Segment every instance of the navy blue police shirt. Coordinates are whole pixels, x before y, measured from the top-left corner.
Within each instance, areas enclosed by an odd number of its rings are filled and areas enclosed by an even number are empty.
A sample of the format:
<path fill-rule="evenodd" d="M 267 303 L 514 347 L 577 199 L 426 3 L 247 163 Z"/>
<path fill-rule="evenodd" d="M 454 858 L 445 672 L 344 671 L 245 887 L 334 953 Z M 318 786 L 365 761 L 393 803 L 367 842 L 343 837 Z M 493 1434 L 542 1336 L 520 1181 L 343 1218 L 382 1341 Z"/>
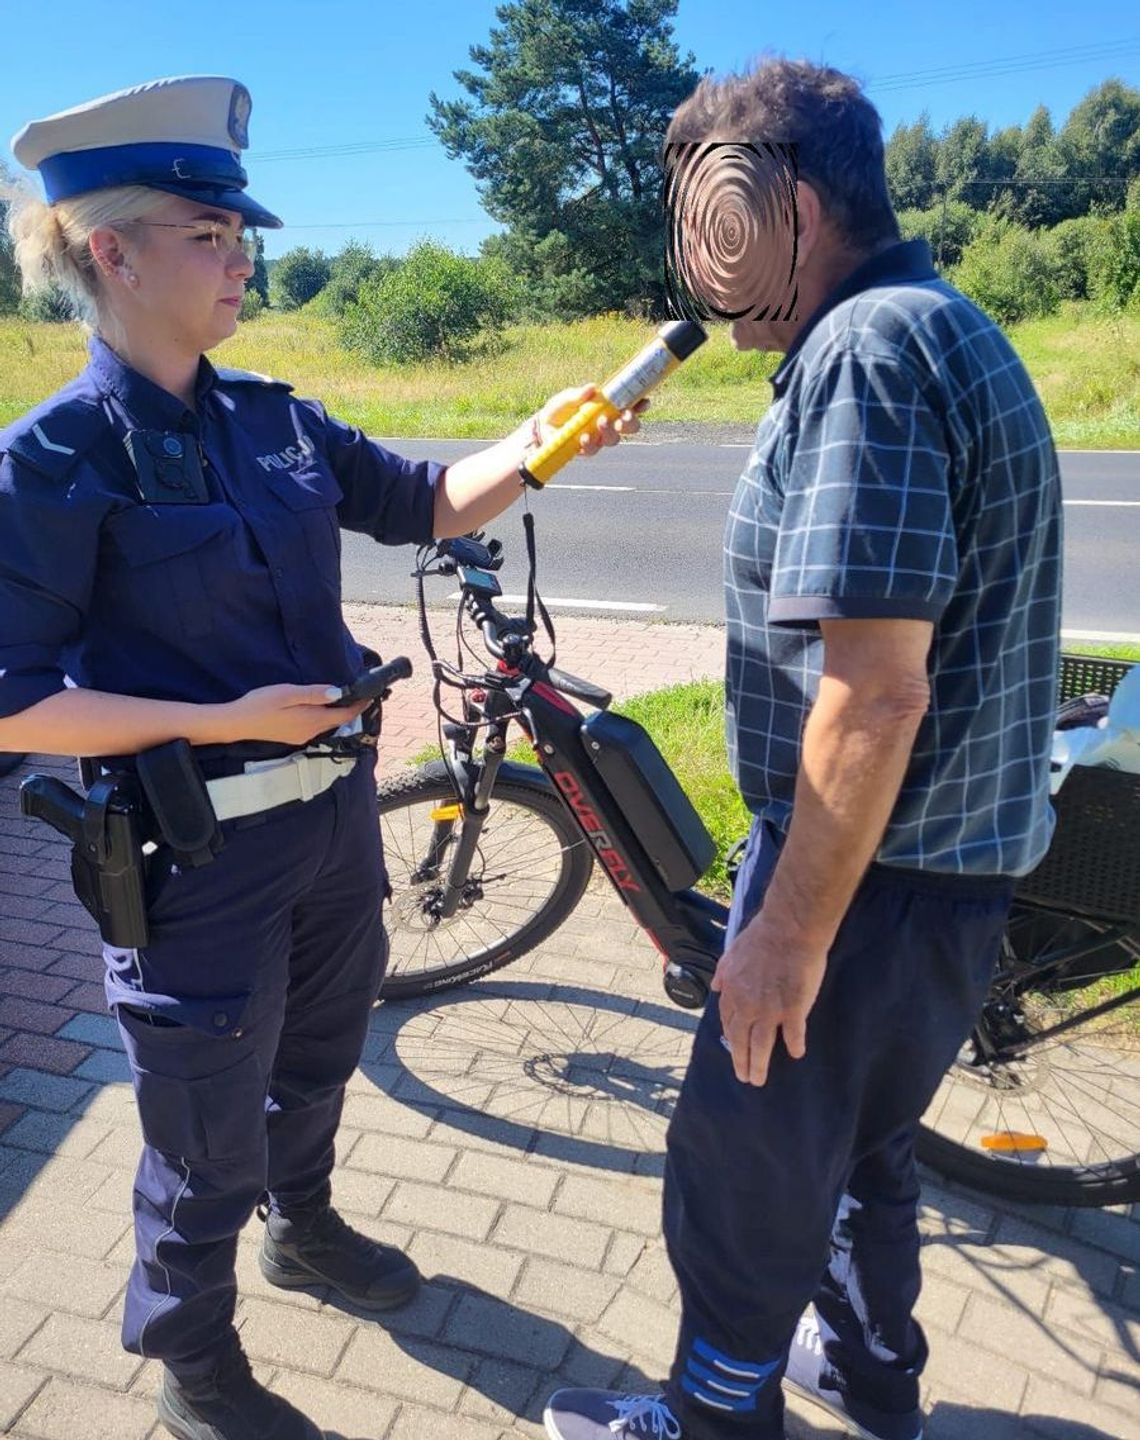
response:
<path fill-rule="evenodd" d="M 0 434 L 0 716 L 15 714 L 65 688 L 65 676 L 83 688 L 154 699 L 209 703 L 227 702 L 255 688 L 276 683 L 348 683 L 361 669 L 361 653 L 344 624 L 340 606 L 340 526 L 390 544 L 424 543 L 432 538 L 435 490 L 443 465 L 402 459 L 326 413 L 318 402 L 296 398 L 289 385 L 244 372 L 217 370 L 203 357 L 196 382 L 196 412 L 124 363 L 101 339 L 90 343 L 90 364 L 76 380 Z M 124 437 L 132 430 L 177 432 L 201 457 L 207 503 L 145 503 Z"/>

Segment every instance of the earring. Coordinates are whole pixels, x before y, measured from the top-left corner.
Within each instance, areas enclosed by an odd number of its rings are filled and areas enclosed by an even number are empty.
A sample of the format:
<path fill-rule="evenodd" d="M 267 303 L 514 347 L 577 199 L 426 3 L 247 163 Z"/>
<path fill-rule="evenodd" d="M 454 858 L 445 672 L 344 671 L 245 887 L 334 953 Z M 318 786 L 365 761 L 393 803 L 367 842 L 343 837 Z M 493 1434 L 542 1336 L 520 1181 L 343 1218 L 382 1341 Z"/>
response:
<path fill-rule="evenodd" d="M 134 287 L 138 285 L 138 277 L 136 273 L 132 271 L 128 271 L 125 277 L 126 281 L 130 286 Z"/>

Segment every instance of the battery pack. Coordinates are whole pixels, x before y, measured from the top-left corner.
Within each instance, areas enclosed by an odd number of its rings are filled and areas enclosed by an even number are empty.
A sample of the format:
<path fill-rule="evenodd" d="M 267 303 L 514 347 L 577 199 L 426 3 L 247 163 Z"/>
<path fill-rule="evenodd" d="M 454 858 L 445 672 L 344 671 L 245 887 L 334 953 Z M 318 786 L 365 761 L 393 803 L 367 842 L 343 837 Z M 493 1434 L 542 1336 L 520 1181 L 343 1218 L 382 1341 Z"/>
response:
<path fill-rule="evenodd" d="M 616 801 L 668 889 L 675 892 L 692 886 L 709 867 L 716 855 L 716 845 L 669 766 L 647 732 L 636 721 L 604 710 L 591 716 L 581 727 L 584 746 L 607 791 Z"/>

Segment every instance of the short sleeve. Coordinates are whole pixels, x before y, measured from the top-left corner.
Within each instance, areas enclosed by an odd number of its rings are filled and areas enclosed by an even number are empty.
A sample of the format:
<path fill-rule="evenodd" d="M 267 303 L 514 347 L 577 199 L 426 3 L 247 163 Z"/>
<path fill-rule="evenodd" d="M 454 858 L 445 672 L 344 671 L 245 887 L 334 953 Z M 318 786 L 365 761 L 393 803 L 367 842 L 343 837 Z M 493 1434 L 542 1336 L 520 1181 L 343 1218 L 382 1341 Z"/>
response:
<path fill-rule="evenodd" d="M 959 565 L 950 489 L 950 458 L 942 424 L 908 365 L 901 359 L 839 350 L 806 386 L 793 448 L 785 468 L 783 502 L 775 548 L 768 615 L 772 623 L 798 623 L 830 618 L 904 618 L 937 620 L 954 592 Z"/>
<path fill-rule="evenodd" d="M 359 429 L 329 416 L 317 401 L 300 402 L 319 423 L 328 460 L 344 495 L 338 507 L 338 519 L 343 528 L 367 534 L 384 544 L 424 544 L 433 538 L 436 485 L 446 466 L 432 461 L 411 461 L 394 454 L 363 434 Z"/>
<path fill-rule="evenodd" d="M 85 500 L 71 478 L 57 479 L 28 468 L 9 455 L 0 455 L 0 717 L 16 714 L 65 688 L 63 652 L 80 637 L 89 605 L 98 555 L 100 514 L 93 500 Z"/>

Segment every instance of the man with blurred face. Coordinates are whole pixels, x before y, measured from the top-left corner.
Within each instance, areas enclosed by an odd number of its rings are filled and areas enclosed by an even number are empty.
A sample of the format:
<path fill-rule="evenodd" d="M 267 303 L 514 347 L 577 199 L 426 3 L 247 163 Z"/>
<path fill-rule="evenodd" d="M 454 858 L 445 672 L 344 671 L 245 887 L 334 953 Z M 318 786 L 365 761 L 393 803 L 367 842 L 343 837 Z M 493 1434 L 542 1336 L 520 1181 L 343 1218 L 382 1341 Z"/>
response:
<path fill-rule="evenodd" d="M 880 118 L 852 79 L 826 67 L 778 60 L 721 81 L 706 77 L 672 119 L 666 150 L 672 293 L 731 323 L 734 346 L 784 354 L 725 529 L 727 739 L 735 776 L 754 819 L 734 895 L 726 946 L 668 1137 L 664 1222 L 683 1309 L 675 1360 L 661 1395 L 566 1390 L 551 1398 L 544 1418 L 553 1440 L 648 1436 L 670 1440 L 781 1440 L 784 1383 L 824 1407 L 851 1431 L 875 1440 L 919 1440 L 919 1381 L 928 1346 L 912 1312 L 920 1286 L 914 1141 L 919 1119 L 969 1033 L 987 991 L 1016 878 L 1033 868 L 1049 845 L 1048 765 L 1058 658 L 1061 516 L 1057 459 L 1042 408 L 1021 362 L 994 323 L 935 273 L 925 241 L 901 242 L 886 183 Z"/>

